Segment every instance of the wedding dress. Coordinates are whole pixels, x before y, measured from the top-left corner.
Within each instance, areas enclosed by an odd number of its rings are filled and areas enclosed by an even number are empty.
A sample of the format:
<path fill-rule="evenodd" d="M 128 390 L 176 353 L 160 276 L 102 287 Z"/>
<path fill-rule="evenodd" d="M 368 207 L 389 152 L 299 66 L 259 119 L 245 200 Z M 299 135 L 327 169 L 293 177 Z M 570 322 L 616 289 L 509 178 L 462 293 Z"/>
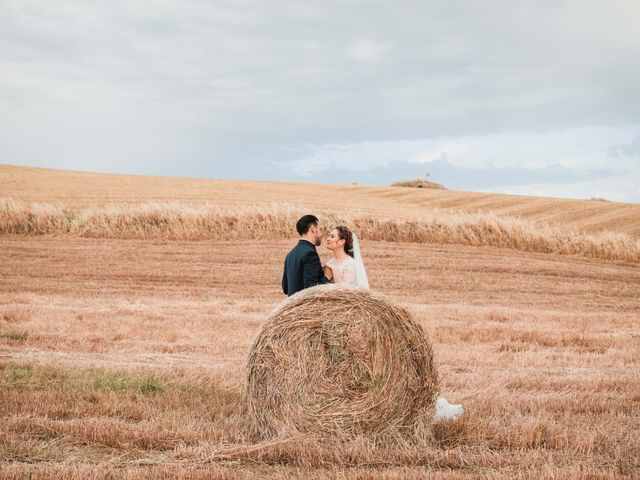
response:
<path fill-rule="evenodd" d="M 357 285 L 364 288 L 369 289 L 369 284 L 368 279 L 365 268 L 363 262 L 360 250 L 359 241 L 356 235 L 352 233 L 352 238 L 354 253 L 354 260 L 355 264 L 356 272 Z"/>
<path fill-rule="evenodd" d="M 334 271 L 339 271 L 341 279 L 340 283 L 347 284 L 356 285 L 369 290 L 369 284 L 368 279 L 361 255 L 358 238 L 355 234 L 352 234 L 354 256 L 352 257 L 348 256 L 338 263 L 335 258 L 331 258 L 326 264 Z"/>
<path fill-rule="evenodd" d="M 354 257 L 348 257 L 338 264 L 333 258 L 326 263 L 333 270 L 339 269 L 342 278 L 341 283 L 357 285 L 363 288 L 369 289 L 369 284 L 368 279 L 360 251 L 358 237 L 354 234 L 352 235 L 353 241 Z M 446 420 L 453 420 L 459 417 L 464 411 L 462 405 L 458 404 L 452 404 L 444 397 L 438 396 L 436 402 L 436 410 L 433 421 L 438 422 Z"/>
<path fill-rule="evenodd" d="M 436 402 L 436 411 L 434 417 L 434 421 L 438 422 L 446 420 L 453 420 L 460 416 L 464 411 L 462 405 L 458 404 L 450 404 L 447 399 L 441 396 L 438 396 Z"/>
<path fill-rule="evenodd" d="M 355 261 L 353 257 L 348 256 L 339 262 L 335 258 L 331 258 L 327 263 L 327 266 L 330 267 L 333 272 L 339 272 L 341 281 L 339 283 L 343 284 L 354 285 L 358 285 L 357 280 L 357 273 Z"/>

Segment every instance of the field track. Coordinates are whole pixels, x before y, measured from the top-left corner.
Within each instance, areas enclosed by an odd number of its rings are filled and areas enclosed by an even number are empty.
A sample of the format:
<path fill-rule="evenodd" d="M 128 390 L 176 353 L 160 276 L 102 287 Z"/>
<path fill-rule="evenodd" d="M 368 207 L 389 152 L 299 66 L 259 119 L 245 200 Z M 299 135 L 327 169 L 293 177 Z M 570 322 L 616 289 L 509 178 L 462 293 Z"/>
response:
<path fill-rule="evenodd" d="M 283 256 L 295 240 L 275 241 L 191 242 L 4 236 L 0 242 L 0 478 L 49 477 L 57 473 L 67 478 L 116 475 L 125 477 L 224 478 L 422 478 L 427 472 L 435 478 L 472 478 L 486 474 L 498 478 L 578 478 L 590 474 L 600 478 L 634 477 L 640 467 L 640 381 L 637 375 L 640 353 L 640 266 L 579 257 L 547 255 L 492 248 L 365 242 L 363 246 L 372 286 L 411 311 L 422 324 L 433 342 L 442 380 L 442 391 L 452 402 L 462 402 L 467 410 L 459 422 L 438 427 L 433 448 L 409 451 L 288 443 L 262 447 L 251 446 L 243 437 L 240 394 L 246 356 L 256 330 L 272 307 L 283 298 L 278 286 Z"/>

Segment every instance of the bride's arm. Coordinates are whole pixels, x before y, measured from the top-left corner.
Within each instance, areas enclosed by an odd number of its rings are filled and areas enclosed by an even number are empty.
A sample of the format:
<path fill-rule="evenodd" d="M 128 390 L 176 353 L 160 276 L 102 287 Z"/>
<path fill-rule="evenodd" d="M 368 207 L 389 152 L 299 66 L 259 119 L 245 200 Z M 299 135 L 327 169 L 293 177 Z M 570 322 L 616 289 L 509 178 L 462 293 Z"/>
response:
<path fill-rule="evenodd" d="M 333 282 L 336 283 L 341 283 L 343 280 L 343 276 L 340 268 L 336 267 L 338 268 L 336 268 L 332 270 L 333 274 Z"/>

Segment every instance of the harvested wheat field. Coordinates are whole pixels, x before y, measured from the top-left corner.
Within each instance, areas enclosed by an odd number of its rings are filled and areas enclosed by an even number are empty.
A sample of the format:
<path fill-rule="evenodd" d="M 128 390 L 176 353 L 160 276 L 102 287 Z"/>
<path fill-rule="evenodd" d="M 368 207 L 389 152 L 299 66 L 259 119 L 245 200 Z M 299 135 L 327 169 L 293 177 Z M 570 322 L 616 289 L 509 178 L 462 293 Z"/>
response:
<path fill-rule="evenodd" d="M 283 257 L 296 240 L 283 225 L 301 209 L 300 186 L 243 182 L 256 196 L 238 194 L 239 183 L 70 173 L 2 166 L 0 172 L 0 270 L 0 478 L 302 478 L 306 479 L 619 478 L 640 478 L 640 264 L 636 252 L 640 221 L 637 205 L 515 197 L 472 193 L 350 186 L 330 188 L 343 199 L 357 197 L 348 209 L 336 210 L 318 195 L 309 205 L 325 214 L 327 226 L 340 219 L 363 228 L 362 248 L 372 288 L 408 311 L 428 335 L 438 370 L 440 393 L 466 410 L 457 421 L 435 425 L 431 441 L 399 444 L 355 436 L 347 440 L 302 435 L 258 441 L 251 437 L 243 394 L 248 356 L 256 334 L 273 308 L 284 299 L 279 286 Z M 412 222 L 393 221 L 393 212 L 412 218 Z M 436 232 L 426 227 L 436 216 L 441 226 Z M 261 231 L 247 230 L 252 215 Z M 581 205 L 594 206 L 580 217 Z M 457 211 L 446 210 L 445 197 Z"/>
<path fill-rule="evenodd" d="M 318 185 L 312 188 L 305 184 L 266 182 L 234 181 L 89 173 L 5 165 L 0 164 L 0 197 L 9 197 L 28 204 L 33 202 L 63 205 L 68 211 L 117 205 L 149 203 L 200 205 L 204 203 L 235 212 L 246 207 L 304 209 L 351 216 L 375 216 L 379 218 L 411 219 L 453 212 L 460 214 L 480 214 L 478 218 L 488 215 L 491 220 L 496 216 L 519 219 L 537 226 L 550 225 L 577 232 L 598 233 L 607 231 L 628 234 L 640 239 L 640 205 L 594 200 L 573 200 L 426 189 L 377 187 L 353 185 Z"/>

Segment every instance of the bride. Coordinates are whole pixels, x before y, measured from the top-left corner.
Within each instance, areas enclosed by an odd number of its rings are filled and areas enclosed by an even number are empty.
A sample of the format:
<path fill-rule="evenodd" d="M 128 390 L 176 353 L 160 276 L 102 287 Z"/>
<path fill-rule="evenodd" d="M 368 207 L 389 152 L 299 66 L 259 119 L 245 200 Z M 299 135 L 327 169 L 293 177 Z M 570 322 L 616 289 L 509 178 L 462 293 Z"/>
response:
<path fill-rule="evenodd" d="M 332 257 L 324 267 L 324 275 L 335 283 L 350 284 L 369 289 L 369 283 L 360 252 L 359 243 L 356 235 L 345 226 L 336 226 L 329 234 L 326 241 L 327 247 L 332 253 Z M 434 421 L 450 420 L 455 419 L 463 413 L 463 406 L 451 404 L 442 396 L 437 396 Z"/>
<path fill-rule="evenodd" d="M 326 277 L 331 279 L 335 283 L 340 283 L 357 285 L 367 289 L 369 288 L 368 280 L 361 256 L 357 236 L 350 231 L 346 226 L 336 226 L 329 234 L 327 238 L 327 248 L 332 251 L 333 256 L 324 267 L 324 272 Z"/>

